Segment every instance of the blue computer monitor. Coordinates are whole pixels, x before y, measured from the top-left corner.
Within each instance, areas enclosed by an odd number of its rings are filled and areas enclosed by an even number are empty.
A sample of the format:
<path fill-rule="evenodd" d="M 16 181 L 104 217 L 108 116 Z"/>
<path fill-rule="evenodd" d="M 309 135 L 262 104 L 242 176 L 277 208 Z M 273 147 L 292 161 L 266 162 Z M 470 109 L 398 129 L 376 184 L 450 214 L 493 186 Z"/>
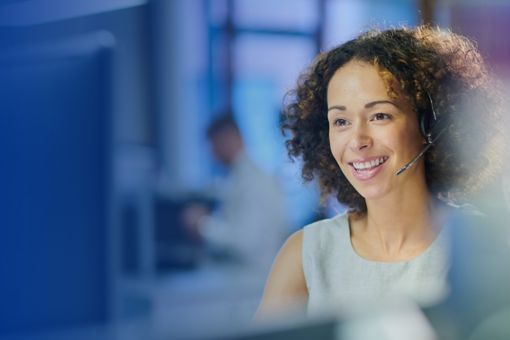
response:
<path fill-rule="evenodd" d="M 111 121 L 111 80 L 113 39 L 105 32 L 82 37 L 74 37 L 59 41 L 45 42 L 35 41 L 0 51 L 0 187 L 2 192 L 0 222 L 0 335 L 5 334 L 45 331 L 108 322 L 111 307 L 110 250 L 110 155 L 112 134 Z"/>

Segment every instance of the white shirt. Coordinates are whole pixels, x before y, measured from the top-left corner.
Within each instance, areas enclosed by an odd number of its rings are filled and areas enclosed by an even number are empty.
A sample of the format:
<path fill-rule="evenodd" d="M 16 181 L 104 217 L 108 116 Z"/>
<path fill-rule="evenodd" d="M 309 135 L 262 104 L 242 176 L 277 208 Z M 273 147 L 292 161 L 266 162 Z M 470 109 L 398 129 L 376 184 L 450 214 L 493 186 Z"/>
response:
<path fill-rule="evenodd" d="M 289 232 L 284 217 L 283 196 L 275 180 L 256 166 L 253 161 L 242 151 L 234 161 L 230 173 L 222 187 L 219 193 L 220 208 L 217 214 L 209 216 L 201 221 L 201 230 L 206 241 L 219 246 L 227 248 L 240 256 L 241 260 L 253 269 L 261 270 L 267 272 L 277 252 Z"/>

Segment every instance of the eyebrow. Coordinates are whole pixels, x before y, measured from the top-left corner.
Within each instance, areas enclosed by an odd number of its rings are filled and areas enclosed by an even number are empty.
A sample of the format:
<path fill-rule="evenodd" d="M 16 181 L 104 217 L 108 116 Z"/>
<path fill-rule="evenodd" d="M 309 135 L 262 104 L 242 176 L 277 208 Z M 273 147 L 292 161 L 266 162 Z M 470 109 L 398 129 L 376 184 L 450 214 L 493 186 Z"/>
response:
<path fill-rule="evenodd" d="M 365 105 L 364 107 L 367 108 L 371 108 L 376 105 L 381 104 L 390 104 L 398 108 L 398 105 L 395 103 L 391 101 L 387 100 L 379 100 L 377 101 L 373 101 L 366 104 Z M 341 105 L 335 105 L 328 108 L 328 111 L 335 109 L 343 111 L 347 110 L 346 109 L 346 107 Z"/>

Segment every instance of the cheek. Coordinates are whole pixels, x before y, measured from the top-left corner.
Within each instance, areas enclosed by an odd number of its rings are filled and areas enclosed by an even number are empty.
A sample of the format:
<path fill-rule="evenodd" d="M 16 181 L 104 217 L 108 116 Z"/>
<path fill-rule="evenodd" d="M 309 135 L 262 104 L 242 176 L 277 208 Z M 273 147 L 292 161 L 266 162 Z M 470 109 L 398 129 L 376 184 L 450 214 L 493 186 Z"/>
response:
<path fill-rule="evenodd" d="M 420 133 L 417 131 L 415 131 L 412 127 L 407 129 L 394 129 L 388 133 L 385 133 L 384 136 L 380 136 L 380 140 L 384 140 L 385 146 L 392 150 L 396 151 L 399 150 L 397 153 L 403 154 L 406 158 L 417 153 L 421 149 L 422 143 L 422 138 Z"/>
<path fill-rule="evenodd" d="M 402 142 L 401 142 L 410 153 L 415 154 L 423 147 L 423 138 L 419 132 L 417 131 L 407 131 L 407 133 L 404 133 L 401 137 Z"/>
<path fill-rule="evenodd" d="M 387 148 L 391 150 L 397 150 L 402 149 L 402 146 L 405 145 L 406 138 L 405 134 L 402 133 L 398 131 L 393 132 L 395 133 L 387 134 L 385 135 L 382 140 L 384 141 L 383 143 L 386 147 Z"/>
<path fill-rule="evenodd" d="M 330 149 L 331 153 L 339 166 L 341 166 L 342 162 L 342 158 L 345 150 L 346 144 L 346 143 L 343 139 L 338 137 L 339 136 L 333 136 L 330 134 L 329 142 L 330 144 Z"/>

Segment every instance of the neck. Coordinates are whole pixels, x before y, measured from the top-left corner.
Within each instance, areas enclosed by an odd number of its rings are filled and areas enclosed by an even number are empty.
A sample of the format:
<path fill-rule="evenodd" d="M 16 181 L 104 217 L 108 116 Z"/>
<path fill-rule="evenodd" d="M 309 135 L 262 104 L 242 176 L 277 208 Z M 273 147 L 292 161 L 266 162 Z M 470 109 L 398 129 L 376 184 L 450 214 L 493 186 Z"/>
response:
<path fill-rule="evenodd" d="M 386 196 L 382 199 L 376 200 L 367 200 L 367 212 L 363 219 L 362 228 L 364 233 L 369 241 L 383 254 L 387 256 L 392 256 L 407 252 L 417 247 L 418 248 L 431 243 L 439 231 L 437 226 L 440 225 L 436 220 L 437 204 L 428 191 L 424 181 L 419 186 L 413 186 L 413 190 L 401 190 Z"/>

